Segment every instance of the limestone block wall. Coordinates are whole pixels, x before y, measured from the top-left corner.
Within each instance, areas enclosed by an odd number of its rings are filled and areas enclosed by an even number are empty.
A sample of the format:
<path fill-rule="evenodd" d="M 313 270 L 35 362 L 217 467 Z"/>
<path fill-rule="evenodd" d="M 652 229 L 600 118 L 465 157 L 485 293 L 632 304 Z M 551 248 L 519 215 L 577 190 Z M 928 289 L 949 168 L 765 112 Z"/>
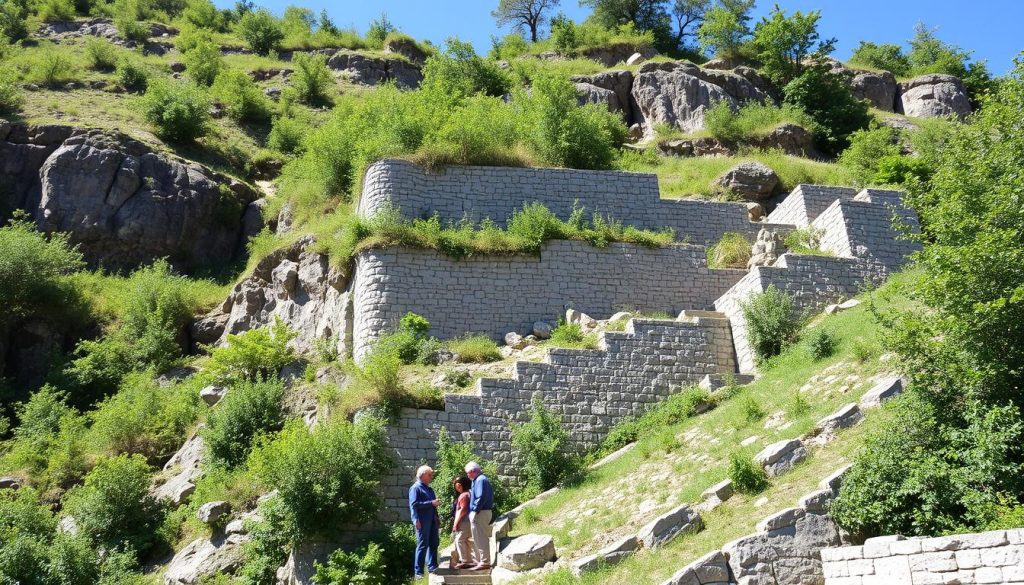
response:
<path fill-rule="evenodd" d="M 987 584 L 1024 584 L 1024 528 L 930 538 L 905 539 L 899 536 L 891 536 L 869 539 L 861 546 L 824 549 L 821 554 L 826 585 L 923 585 L 953 583 L 964 585 Z"/>
<path fill-rule="evenodd" d="M 568 218 L 577 202 L 586 209 L 588 217 L 595 212 L 624 224 L 646 229 L 674 228 L 678 240 L 701 244 L 717 242 L 725 232 L 739 232 L 754 238 L 760 225 L 749 221 L 744 204 L 693 200 L 661 200 L 656 175 L 613 171 L 493 167 L 449 167 L 436 173 L 430 173 L 406 161 L 385 159 L 370 166 L 365 174 L 358 212 L 368 218 L 390 203 L 407 218 L 426 218 L 437 214 L 442 222 L 457 222 L 467 217 L 477 222 L 487 217 L 502 227 L 514 211 L 521 209 L 525 203 L 541 202 L 561 219 Z"/>
<path fill-rule="evenodd" d="M 530 332 L 535 321 L 556 319 L 571 307 L 597 318 L 606 318 L 620 310 L 677 313 L 684 309 L 706 309 L 747 272 L 734 269 L 708 269 L 704 247 L 682 244 L 652 249 L 628 244 L 613 244 L 600 249 L 583 242 L 551 241 L 538 257 L 523 255 L 455 260 L 433 251 L 399 248 L 365 251 L 357 257 L 352 286 L 353 312 L 353 355 L 359 360 L 382 333 L 393 327 L 406 312 L 413 311 L 426 317 L 432 325 L 431 334 L 440 338 L 451 338 L 470 332 L 487 334 L 499 340 L 508 331 Z"/>
<path fill-rule="evenodd" d="M 843 200 L 853 199 L 857 193 L 856 189 L 851 188 L 800 184 L 767 217 L 765 221 L 769 223 L 790 224 L 800 227 L 806 227 L 838 199 Z"/>
<path fill-rule="evenodd" d="M 395 450 L 397 463 L 392 474 L 385 480 L 385 495 L 388 509 L 392 515 L 401 515 L 415 468 L 423 462 L 434 463 L 437 431 L 445 426 L 455 440 L 472 441 L 481 456 L 496 461 L 503 476 L 515 476 L 517 469 L 511 444 L 511 425 L 528 421 L 531 401 L 536 396 L 550 409 L 560 415 L 575 445 L 581 448 L 593 447 L 604 437 L 612 426 L 627 416 L 638 415 L 686 385 L 698 382 L 705 374 L 731 372 L 735 369 L 730 331 L 725 319 L 701 317 L 683 321 L 631 319 L 624 332 L 604 332 L 600 350 L 551 349 L 546 362 L 518 362 L 512 379 L 481 379 L 473 395 L 446 395 L 444 411 L 403 409 L 398 423 L 390 429 L 389 441 Z"/>

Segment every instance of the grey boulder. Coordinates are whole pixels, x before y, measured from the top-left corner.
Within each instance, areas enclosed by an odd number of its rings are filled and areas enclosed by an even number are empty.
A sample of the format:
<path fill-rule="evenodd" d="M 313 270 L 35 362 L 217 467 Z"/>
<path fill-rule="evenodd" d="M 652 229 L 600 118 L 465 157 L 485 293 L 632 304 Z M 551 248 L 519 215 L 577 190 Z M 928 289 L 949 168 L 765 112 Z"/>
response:
<path fill-rule="evenodd" d="M 722 190 L 737 195 L 748 200 L 759 201 L 769 198 L 776 190 L 781 182 L 775 171 L 760 162 L 752 161 L 746 161 L 734 167 L 715 180 L 714 186 Z"/>
<path fill-rule="evenodd" d="M 527 534 L 514 539 L 500 552 L 498 563 L 500 567 L 517 572 L 523 572 L 542 567 L 549 562 L 555 560 L 556 554 L 553 538 L 549 535 Z"/>
<path fill-rule="evenodd" d="M 897 111 L 908 116 L 926 118 L 953 116 L 961 118 L 971 113 L 972 109 L 966 90 L 961 80 L 951 75 L 933 74 L 917 77 L 900 84 Z"/>

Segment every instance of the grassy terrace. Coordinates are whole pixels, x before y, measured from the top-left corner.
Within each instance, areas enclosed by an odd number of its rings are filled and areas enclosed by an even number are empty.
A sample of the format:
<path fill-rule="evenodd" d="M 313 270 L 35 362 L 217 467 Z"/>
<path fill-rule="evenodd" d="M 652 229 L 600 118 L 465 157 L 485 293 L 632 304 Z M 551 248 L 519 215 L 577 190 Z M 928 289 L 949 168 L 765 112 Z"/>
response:
<path fill-rule="evenodd" d="M 882 288 L 861 298 L 873 300 L 841 314 L 815 318 L 804 330 L 804 338 L 817 329 L 829 330 L 839 341 L 833 356 L 815 362 L 808 352 L 805 341 L 798 342 L 773 361 L 760 378 L 710 412 L 665 429 L 648 429 L 634 449 L 619 459 L 595 471 L 582 484 L 563 489 L 552 498 L 528 510 L 513 526 L 514 534 L 545 533 L 554 535 L 560 559 L 580 558 L 621 537 L 628 536 L 661 513 L 680 503 L 699 503 L 701 492 L 727 476 L 728 455 L 739 450 L 751 456 L 771 442 L 801 436 L 813 429 L 816 422 L 844 404 L 855 401 L 893 366 L 880 353 L 881 328 L 868 305 L 883 309 L 905 306 L 908 301 L 901 291 L 906 278 L 896 278 Z M 885 412 L 872 412 L 860 426 L 841 432 L 838 438 L 825 446 L 811 448 L 811 457 L 793 471 L 773 480 L 766 492 L 754 495 L 738 494 L 717 509 L 704 515 L 705 531 L 681 537 L 662 549 L 642 552 L 620 565 L 577 580 L 565 569 L 543 576 L 544 584 L 593 583 L 657 584 L 696 558 L 738 537 L 754 532 L 756 523 L 765 516 L 796 504 L 797 497 L 814 490 L 821 479 L 850 460 L 865 434 L 877 425 Z M 751 437 L 759 437 L 744 448 L 740 443 Z"/>

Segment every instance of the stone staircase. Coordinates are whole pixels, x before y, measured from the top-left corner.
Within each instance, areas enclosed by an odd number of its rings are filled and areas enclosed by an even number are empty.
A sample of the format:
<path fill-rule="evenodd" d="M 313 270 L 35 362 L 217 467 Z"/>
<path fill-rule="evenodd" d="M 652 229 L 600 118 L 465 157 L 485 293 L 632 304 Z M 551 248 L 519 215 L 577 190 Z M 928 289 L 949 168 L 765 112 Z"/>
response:
<path fill-rule="evenodd" d="M 440 568 L 436 573 L 431 576 L 429 581 L 430 585 L 490 585 L 492 582 L 491 571 L 479 571 L 457 570 L 445 568 Z"/>

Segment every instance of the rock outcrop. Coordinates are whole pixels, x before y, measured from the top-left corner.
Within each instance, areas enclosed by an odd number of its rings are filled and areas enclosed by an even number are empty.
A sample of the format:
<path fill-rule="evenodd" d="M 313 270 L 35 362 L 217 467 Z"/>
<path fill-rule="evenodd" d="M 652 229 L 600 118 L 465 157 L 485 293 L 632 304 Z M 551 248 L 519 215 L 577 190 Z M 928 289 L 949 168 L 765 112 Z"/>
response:
<path fill-rule="evenodd" d="M 952 116 L 963 117 L 971 113 L 972 109 L 966 90 L 961 80 L 951 75 L 937 74 L 918 76 L 899 85 L 899 97 L 897 103 L 897 111 L 908 116 L 926 118 Z"/>
<path fill-rule="evenodd" d="M 299 333 L 294 342 L 300 350 L 311 349 L 316 340 L 330 340 L 336 344 L 339 353 L 344 353 L 350 333 L 348 325 L 350 298 L 345 289 L 347 283 L 341 271 L 331 267 L 328 256 L 312 251 L 313 239 L 308 237 L 289 247 L 272 253 L 258 263 L 250 276 L 237 284 L 223 304 L 211 313 L 192 324 L 192 338 L 195 343 L 209 344 L 219 342 L 226 334 L 235 334 L 273 324 L 277 318 Z"/>
<path fill-rule="evenodd" d="M 883 111 L 894 111 L 897 91 L 897 83 L 894 74 L 885 71 L 879 72 L 857 71 L 849 81 L 851 92 L 855 97 L 869 101 L 872 106 Z"/>
<path fill-rule="evenodd" d="M 395 54 L 400 55 L 412 63 L 422 67 L 425 63 L 429 55 L 412 39 L 403 37 L 398 37 L 387 40 L 383 49 L 384 54 Z"/>
<path fill-rule="evenodd" d="M 774 170 L 760 162 L 752 161 L 746 161 L 729 170 L 715 181 L 715 186 L 725 191 L 739 196 L 747 200 L 758 201 L 766 199 L 772 195 L 781 182 Z"/>
<path fill-rule="evenodd" d="M 813 146 L 813 136 L 809 131 L 798 125 L 785 122 L 762 136 L 752 136 L 743 140 L 741 144 L 728 143 L 712 136 L 704 136 L 666 140 L 658 143 L 656 147 L 661 154 L 668 156 L 690 157 L 697 156 L 724 156 L 737 154 L 741 145 L 766 150 L 777 149 L 794 156 L 815 156 L 816 152 Z"/>
<path fill-rule="evenodd" d="M 83 21 L 59 21 L 43 24 L 36 34 L 41 37 L 57 41 L 62 41 L 71 37 L 82 37 L 89 36 L 107 39 L 113 43 L 128 48 L 136 48 L 140 46 L 139 42 L 122 37 L 113 21 L 108 18 L 94 18 Z M 163 55 L 172 47 L 171 43 L 165 40 L 158 42 L 148 41 L 141 44 L 143 51 L 150 54 Z M 177 29 L 158 23 L 145 23 L 149 27 L 148 38 L 166 37 L 177 33 Z"/>
<path fill-rule="evenodd" d="M 187 271 L 203 266 L 227 263 L 243 248 L 243 221 L 248 205 L 258 198 L 255 189 L 200 165 L 154 150 L 141 142 L 115 132 L 58 126 L 26 126 L 0 122 L 0 182 L 8 187 L 0 195 L 6 208 L 26 210 L 44 232 L 67 232 L 91 264 L 113 269 L 130 269 L 166 256 L 178 269 Z"/>
<path fill-rule="evenodd" d="M 423 79 L 421 67 L 404 58 L 367 56 L 359 53 L 348 51 L 338 51 L 328 58 L 327 64 L 331 69 L 345 73 L 350 81 L 365 85 L 378 85 L 392 80 L 398 88 L 413 89 L 419 86 Z"/>
<path fill-rule="evenodd" d="M 164 574 L 163 585 L 196 585 L 205 579 L 220 574 L 230 574 L 239 568 L 244 558 L 242 546 L 248 539 L 247 535 L 237 534 L 218 534 L 210 538 L 202 538 L 192 541 L 174 556 Z"/>

